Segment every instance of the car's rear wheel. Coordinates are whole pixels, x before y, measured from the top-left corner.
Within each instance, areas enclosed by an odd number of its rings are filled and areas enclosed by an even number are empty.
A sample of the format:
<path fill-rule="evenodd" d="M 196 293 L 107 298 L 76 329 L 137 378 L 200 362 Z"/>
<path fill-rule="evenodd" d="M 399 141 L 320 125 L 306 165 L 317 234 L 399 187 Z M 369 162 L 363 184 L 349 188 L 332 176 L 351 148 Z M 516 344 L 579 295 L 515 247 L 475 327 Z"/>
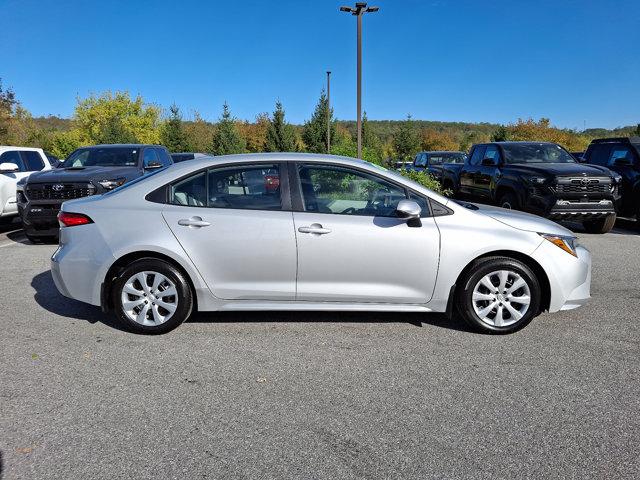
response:
<path fill-rule="evenodd" d="M 602 234 L 607 233 L 612 230 L 615 224 L 616 219 L 616 215 L 611 215 L 601 219 L 592 220 L 583 222 L 583 226 L 588 233 L 598 234 Z"/>
<path fill-rule="evenodd" d="M 191 314 L 193 307 L 193 297 L 191 289 L 187 281 L 179 270 L 169 263 L 158 259 L 141 259 L 133 263 L 121 272 L 114 282 L 112 292 L 112 299 L 116 315 L 128 330 L 146 334 L 156 334 L 168 332 L 183 323 Z"/>
<path fill-rule="evenodd" d="M 504 194 L 499 198 L 498 205 L 502 208 L 519 210 L 520 208 L 519 202 L 515 194 L 511 193 L 512 192 L 508 192 Z"/>
<path fill-rule="evenodd" d="M 533 271 L 525 264 L 518 260 L 506 257 L 487 257 L 474 262 L 461 281 L 457 293 L 457 307 L 460 314 L 469 325 L 477 330 L 489 333 L 511 333 L 524 327 L 539 313 L 542 293 L 540 284 Z"/>

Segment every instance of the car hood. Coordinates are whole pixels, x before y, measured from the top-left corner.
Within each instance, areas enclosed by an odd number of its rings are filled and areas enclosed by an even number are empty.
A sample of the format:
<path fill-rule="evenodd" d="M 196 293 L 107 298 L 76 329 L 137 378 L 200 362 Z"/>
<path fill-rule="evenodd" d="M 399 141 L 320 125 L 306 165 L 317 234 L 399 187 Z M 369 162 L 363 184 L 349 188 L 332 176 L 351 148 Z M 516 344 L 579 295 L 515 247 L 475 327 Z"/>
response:
<path fill-rule="evenodd" d="M 33 183 L 75 182 L 81 182 L 107 180 L 125 177 L 128 180 L 141 174 L 137 167 L 110 167 L 92 166 L 81 168 L 59 168 L 35 173 L 30 175 L 28 182 Z"/>
<path fill-rule="evenodd" d="M 477 213 L 484 215 L 516 229 L 539 233 L 544 233 L 567 236 L 575 236 L 570 230 L 550 220 L 534 215 L 519 211 L 480 204 L 472 204 L 478 207 Z"/>
<path fill-rule="evenodd" d="M 507 167 L 523 172 L 544 174 L 558 176 L 567 176 L 572 175 L 583 176 L 600 176 L 604 175 L 611 176 L 610 170 L 605 167 L 576 163 L 541 163 L 520 163 L 508 164 Z"/>

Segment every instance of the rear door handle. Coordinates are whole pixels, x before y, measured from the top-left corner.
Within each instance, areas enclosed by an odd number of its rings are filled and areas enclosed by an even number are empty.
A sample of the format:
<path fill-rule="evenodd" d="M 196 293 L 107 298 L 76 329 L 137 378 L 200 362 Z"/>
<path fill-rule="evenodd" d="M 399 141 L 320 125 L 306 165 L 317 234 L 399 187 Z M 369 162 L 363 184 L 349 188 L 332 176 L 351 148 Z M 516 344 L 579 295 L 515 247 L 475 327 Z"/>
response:
<path fill-rule="evenodd" d="M 317 223 L 311 224 L 313 225 L 299 227 L 298 230 L 301 233 L 307 233 L 321 235 L 331 233 L 331 230 L 327 228 L 323 228 L 322 224 Z"/>
<path fill-rule="evenodd" d="M 203 221 L 201 217 L 197 216 L 194 216 L 188 219 L 180 219 L 178 222 L 179 225 L 197 228 L 206 227 L 211 225 L 208 221 Z"/>

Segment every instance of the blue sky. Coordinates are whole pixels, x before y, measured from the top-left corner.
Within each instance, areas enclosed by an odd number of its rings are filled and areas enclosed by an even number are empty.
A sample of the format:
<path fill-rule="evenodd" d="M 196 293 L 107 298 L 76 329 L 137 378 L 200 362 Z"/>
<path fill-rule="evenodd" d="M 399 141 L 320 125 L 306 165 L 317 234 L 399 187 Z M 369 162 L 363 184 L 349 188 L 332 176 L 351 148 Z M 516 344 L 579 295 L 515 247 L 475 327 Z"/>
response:
<path fill-rule="evenodd" d="M 132 0 L 128 1 L 0 0 L 0 78 L 15 90 L 23 105 L 34 114 L 72 115 L 76 97 L 106 90 L 127 90 L 165 108 L 175 101 L 189 118 L 196 109 L 205 119 L 217 119 L 225 99 L 236 117 L 252 120 L 258 112 L 272 111 L 276 97 L 283 101 L 289 121 L 300 123 L 309 117 L 325 81 L 325 70 L 332 70 L 332 102 L 339 119 L 355 119 L 355 18 L 337 10 L 342 3 L 330 0 L 255 1 Z M 520 117 L 549 117 L 555 125 L 572 128 L 609 127 L 640 123 L 640 0 L 552 0 L 522 1 L 385 0 L 370 3 L 380 7 L 380 12 L 364 17 L 363 52 L 363 105 L 370 119 L 401 119 L 409 113 L 418 120 L 510 122 Z"/>

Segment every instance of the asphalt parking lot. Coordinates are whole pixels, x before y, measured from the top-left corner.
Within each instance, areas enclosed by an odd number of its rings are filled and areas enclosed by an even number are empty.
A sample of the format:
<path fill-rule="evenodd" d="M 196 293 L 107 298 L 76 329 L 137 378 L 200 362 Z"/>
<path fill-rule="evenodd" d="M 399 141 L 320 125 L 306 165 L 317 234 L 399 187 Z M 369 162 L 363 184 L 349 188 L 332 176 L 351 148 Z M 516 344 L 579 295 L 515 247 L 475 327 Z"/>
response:
<path fill-rule="evenodd" d="M 144 337 L 123 332 L 99 309 L 60 297 L 49 274 L 49 258 L 56 246 L 28 244 L 17 224 L 2 227 L 0 238 L 0 473 L 1 478 L 414 478 L 640 478 L 640 231 L 621 221 L 612 233 L 602 236 L 579 234 L 594 256 L 592 302 L 583 309 L 541 316 L 521 332 L 507 336 L 488 336 L 469 332 L 459 321 L 447 321 L 442 315 L 349 313 L 248 313 L 202 314 L 166 336 Z"/>

